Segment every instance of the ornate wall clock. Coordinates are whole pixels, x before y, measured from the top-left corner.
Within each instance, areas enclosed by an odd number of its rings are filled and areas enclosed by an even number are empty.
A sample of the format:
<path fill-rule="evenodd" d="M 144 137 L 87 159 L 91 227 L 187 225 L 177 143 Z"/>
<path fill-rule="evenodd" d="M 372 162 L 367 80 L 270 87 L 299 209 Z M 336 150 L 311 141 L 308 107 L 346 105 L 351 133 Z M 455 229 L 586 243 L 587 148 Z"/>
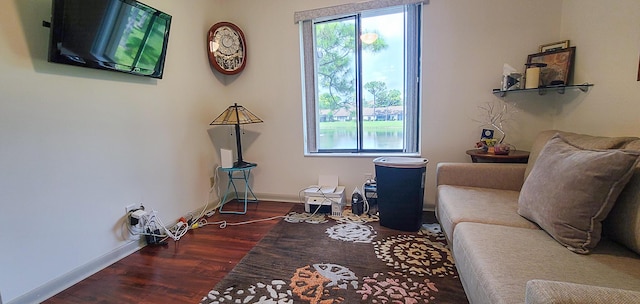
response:
<path fill-rule="evenodd" d="M 218 72 L 228 75 L 237 74 L 243 70 L 246 64 L 246 44 L 244 35 L 240 28 L 233 24 L 228 22 L 220 22 L 215 24 L 209 29 L 207 41 L 208 53 L 210 63 Z"/>

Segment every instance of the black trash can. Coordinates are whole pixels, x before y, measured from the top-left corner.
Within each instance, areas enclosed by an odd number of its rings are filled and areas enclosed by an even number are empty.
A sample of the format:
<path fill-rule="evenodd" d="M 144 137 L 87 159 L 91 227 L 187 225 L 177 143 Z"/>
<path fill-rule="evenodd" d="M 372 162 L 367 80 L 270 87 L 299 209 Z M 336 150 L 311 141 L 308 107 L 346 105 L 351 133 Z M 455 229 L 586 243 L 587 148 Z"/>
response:
<path fill-rule="evenodd" d="M 388 228 L 405 231 L 418 231 L 422 224 L 422 213 L 424 194 L 424 186 L 426 177 L 426 166 L 429 160 L 422 158 L 398 157 L 379 157 L 374 160 L 377 185 L 377 199 L 380 221 L 380 225 Z"/>

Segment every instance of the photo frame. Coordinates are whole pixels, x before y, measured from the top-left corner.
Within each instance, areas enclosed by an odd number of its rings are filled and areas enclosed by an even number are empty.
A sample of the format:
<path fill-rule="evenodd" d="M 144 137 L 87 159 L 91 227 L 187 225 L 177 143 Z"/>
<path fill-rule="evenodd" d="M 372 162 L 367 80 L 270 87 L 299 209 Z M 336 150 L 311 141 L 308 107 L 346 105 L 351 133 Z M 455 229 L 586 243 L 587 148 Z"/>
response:
<path fill-rule="evenodd" d="M 559 85 L 567 85 L 571 83 L 571 79 L 575 52 L 575 47 L 570 47 L 565 49 L 561 49 L 533 54 L 528 55 L 527 62 L 527 66 L 528 66 L 534 63 L 543 63 L 547 65 L 541 68 L 540 75 L 540 86 Z"/>
<path fill-rule="evenodd" d="M 640 81 L 640 61 L 639 59 L 638 72 L 637 81 Z"/>
<path fill-rule="evenodd" d="M 540 45 L 539 50 L 540 53 L 550 51 L 555 51 L 557 50 L 569 48 L 570 44 L 570 40 L 563 40 L 565 41 L 561 41 L 542 45 Z"/>

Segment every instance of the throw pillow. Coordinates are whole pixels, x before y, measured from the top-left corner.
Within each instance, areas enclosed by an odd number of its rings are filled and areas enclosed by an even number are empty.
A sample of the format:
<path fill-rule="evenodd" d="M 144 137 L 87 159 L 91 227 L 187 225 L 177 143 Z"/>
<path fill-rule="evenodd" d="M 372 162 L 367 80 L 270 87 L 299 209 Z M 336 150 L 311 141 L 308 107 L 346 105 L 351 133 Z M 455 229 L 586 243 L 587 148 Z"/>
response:
<path fill-rule="evenodd" d="M 558 133 L 548 141 L 541 151 L 535 164 L 524 183 L 519 196 L 518 214 L 536 223 L 555 239 L 569 249 L 578 253 L 587 253 L 597 245 L 601 236 L 602 222 L 610 211 L 618 196 L 629 180 L 639 159 L 639 152 L 622 150 L 598 150 L 584 149 L 569 143 Z"/>

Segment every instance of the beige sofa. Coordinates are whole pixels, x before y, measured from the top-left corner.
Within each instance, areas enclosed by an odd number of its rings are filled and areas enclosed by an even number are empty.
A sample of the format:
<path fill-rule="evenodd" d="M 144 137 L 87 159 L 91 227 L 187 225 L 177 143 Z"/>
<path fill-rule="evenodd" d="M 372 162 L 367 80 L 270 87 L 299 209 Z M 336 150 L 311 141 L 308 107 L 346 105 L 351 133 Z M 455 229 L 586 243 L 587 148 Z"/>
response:
<path fill-rule="evenodd" d="M 577 160 L 572 153 L 592 153 L 620 153 L 629 150 L 640 151 L 640 139 L 631 137 L 609 138 L 549 130 L 540 133 L 532 146 L 529 164 L 449 163 L 440 163 L 437 167 L 437 193 L 436 214 L 451 247 L 464 289 L 471 303 L 640 303 L 640 169 L 637 161 L 630 166 L 628 174 L 621 177 L 608 190 L 590 193 L 594 186 L 588 185 L 592 179 L 607 182 L 600 178 L 579 179 L 583 176 L 572 171 L 602 160 L 586 158 L 565 169 L 558 165 Z M 588 218 L 587 234 L 573 226 L 555 222 L 547 223 L 550 218 L 581 215 L 580 206 L 571 206 L 580 200 L 572 199 L 573 189 L 581 188 L 586 200 L 596 197 L 613 200 L 609 207 L 598 207 L 595 216 Z M 603 165 L 583 169 L 591 174 L 599 168 L 610 169 L 607 159 Z M 575 176 L 567 186 L 557 179 L 561 175 Z M 572 244 L 576 235 L 584 237 L 578 244 Z M 543 210 L 536 214 L 526 208 Z M 555 229 L 564 230 L 559 237 Z M 552 149 L 561 145 L 560 151 Z M 603 151 L 594 149 L 616 149 Z M 552 189 L 542 191 L 540 187 Z"/>

